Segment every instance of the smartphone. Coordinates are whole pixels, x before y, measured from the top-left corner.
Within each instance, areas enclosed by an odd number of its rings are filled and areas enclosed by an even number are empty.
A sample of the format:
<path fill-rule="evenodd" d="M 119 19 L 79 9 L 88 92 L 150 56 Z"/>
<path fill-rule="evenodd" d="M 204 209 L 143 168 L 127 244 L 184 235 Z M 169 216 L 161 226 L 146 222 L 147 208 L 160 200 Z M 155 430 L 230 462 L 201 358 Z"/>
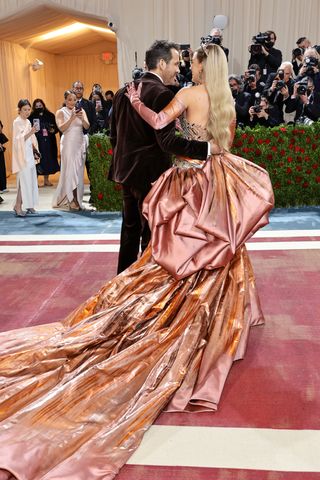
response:
<path fill-rule="evenodd" d="M 82 108 L 80 102 L 81 101 L 77 101 L 75 105 L 75 110 L 76 112 L 80 112 Z"/>
<path fill-rule="evenodd" d="M 188 50 L 190 48 L 190 44 L 180 44 L 180 49 L 183 50 Z"/>
<path fill-rule="evenodd" d="M 34 120 L 33 118 L 33 125 L 36 129 L 36 131 L 39 131 L 40 129 L 40 119 L 35 118 Z"/>
<path fill-rule="evenodd" d="M 102 103 L 101 100 L 96 100 L 95 104 L 96 102 L 96 106 L 100 107 L 101 108 L 102 107 Z"/>

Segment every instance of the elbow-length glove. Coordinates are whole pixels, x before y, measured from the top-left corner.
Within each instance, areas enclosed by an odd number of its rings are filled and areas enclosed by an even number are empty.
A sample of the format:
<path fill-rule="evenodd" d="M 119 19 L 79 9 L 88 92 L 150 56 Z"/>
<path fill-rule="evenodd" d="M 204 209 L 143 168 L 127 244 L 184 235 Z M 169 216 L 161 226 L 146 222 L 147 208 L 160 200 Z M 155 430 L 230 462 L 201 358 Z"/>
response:
<path fill-rule="evenodd" d="M 129 99 L 133 107 L 142 118 L 153 128 L 157 130 L 163 128 L 173 121 L 178 117 L 186 110 L 186 106 L 179 100 L 175 97 L 161 112 L 157 113 L 145 106 L 145 105 L 140 99 L 142 83 L 140 83 L 137 90 L 133 82 L 127 86 L 127 91 L 126 95 Z"/>

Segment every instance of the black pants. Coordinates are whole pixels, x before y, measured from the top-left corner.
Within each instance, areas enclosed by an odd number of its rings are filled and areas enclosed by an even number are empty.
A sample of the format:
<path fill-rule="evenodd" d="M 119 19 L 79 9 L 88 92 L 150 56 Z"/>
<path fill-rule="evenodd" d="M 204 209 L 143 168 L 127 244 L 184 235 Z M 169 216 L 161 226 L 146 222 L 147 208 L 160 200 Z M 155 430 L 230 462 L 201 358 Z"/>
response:
<path fill-rule="evenodd" d="M 1 150 L 0 152 L 0 189 L 1 191 L 6 189 L 7 188 L 6 173 L 6 167 L 5 163 L 4 154 Z"/>
<path fill-rule="evenodd" d="M 118 268 L 117 273 L 120 273 L 137 260 L 140 248 L 141 248 L 142 253 L 150 241 L 151 235 L 147 220 L 142 216 L 142 207 L 143 201 L 148 192 L 149 188 L 144 191 L 141 191 L 128 186 L 123 185 L 123 200 L 122 223 L 121 231 L 120 248 L 118 262 Z"/>

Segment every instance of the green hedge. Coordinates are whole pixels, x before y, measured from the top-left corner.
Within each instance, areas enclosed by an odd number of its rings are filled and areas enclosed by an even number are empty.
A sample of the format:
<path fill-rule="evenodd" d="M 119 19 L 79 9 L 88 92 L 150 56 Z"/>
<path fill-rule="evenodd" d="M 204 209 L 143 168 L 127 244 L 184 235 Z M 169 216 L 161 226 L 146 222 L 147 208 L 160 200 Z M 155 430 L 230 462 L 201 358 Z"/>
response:
<path fill-rule="evenodd" d="M 236 131 L 232 152 L 261 166 L 268 171 L 274 188 L 276 207 L 283 207 L 313 205 L 320 205 L 320 147 L 319 143 L 320 135 L 320 121 L 310 126 L 289 126 L 285 125 L 272 128 L 258 127 L 254 129 L 248 128 Z M 107 180 L 108 171 L 110 166 L 112 151 L 109 138 L 103 134 L 99 133 L 90 137 L 89 150 L 88 154 L 91 165 L 91 191 L 92 202 L 98 211 L 121 211 L 122 203 L 121 186 Z"/>
<path fill-rule="evenodd" d="M 90 163 L 90 172 L 91 194 L 92 203 L 98 211 L 122 211 L 122 186 L 107 179 L 112 155 L 112 150 L 109 138 L 108 136 L 102 133 L 91 135 L 89 139 L 88 159 Z"/>

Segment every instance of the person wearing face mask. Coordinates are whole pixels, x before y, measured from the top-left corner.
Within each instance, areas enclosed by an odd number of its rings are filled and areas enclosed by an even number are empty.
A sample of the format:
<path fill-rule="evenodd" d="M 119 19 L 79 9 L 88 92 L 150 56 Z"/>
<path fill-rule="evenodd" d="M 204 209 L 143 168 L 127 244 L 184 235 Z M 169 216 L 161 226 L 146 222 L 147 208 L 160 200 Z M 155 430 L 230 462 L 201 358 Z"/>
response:
<path fill-rule="evenodd" d="M 286 110 L 287 114 L 295 111 L 295 116 L 294 121 L 297 123 L 309 125 L 320 118 L 320 93 L 315 91 L 314 82 L 311 77 L 304 77 L 303 79 L 295 83 L 294 86 L 293 93 L 287 103 Z"/>
<path fill-rule="evenodd" d="M 54 185 L 49 180 L 49 175 L 54 174 L 60 170 L 58 160 L 58 156 L 56 136 L 58 129 L 56 123 L 54 114 L 47 109 L 43 99 L 38 98 L 33 101 L 31 114 L 29 118 L 31 124 L 35 123 L 39 125 L 39 129 L 36 133 L 39 149 L 41 156 L 40 162 L 37 166 L 37 174 L 44 177 L 44 181 L 43 186 L 50 186 Z"/>
<path fill-rule="evenodd" d="M 276 39 L 276 35 L 274 31 L 269 30 L 264 33 L 260 34 L 253 38 L 255 45 L 249 45 L 249 51 L 251 55 L 249 60 L 248 65 L 255 64 L 259 65 L 262 71 L 262 81 L 265 81 L 270 73 L 276 72 L 280 65 L 282 61 L 282 52 L 274 47 Z M 254 40 L 261 35 L 267 37 L 267 40 L 262 43 Z M 252 47 L 258 47 L 262 47 L 257 49 Z"/>
<path fill-rule="evenodd" d="M 241 126 L 248 125 L 249 117 L 249 110 L 251 103 L 251 94 L 242 91 L 242 83 L 240 77 L 233 74 L 229 76 L 229 84 L 235 104 L 236 116 L 236 120 L 237 126 Z"/>

